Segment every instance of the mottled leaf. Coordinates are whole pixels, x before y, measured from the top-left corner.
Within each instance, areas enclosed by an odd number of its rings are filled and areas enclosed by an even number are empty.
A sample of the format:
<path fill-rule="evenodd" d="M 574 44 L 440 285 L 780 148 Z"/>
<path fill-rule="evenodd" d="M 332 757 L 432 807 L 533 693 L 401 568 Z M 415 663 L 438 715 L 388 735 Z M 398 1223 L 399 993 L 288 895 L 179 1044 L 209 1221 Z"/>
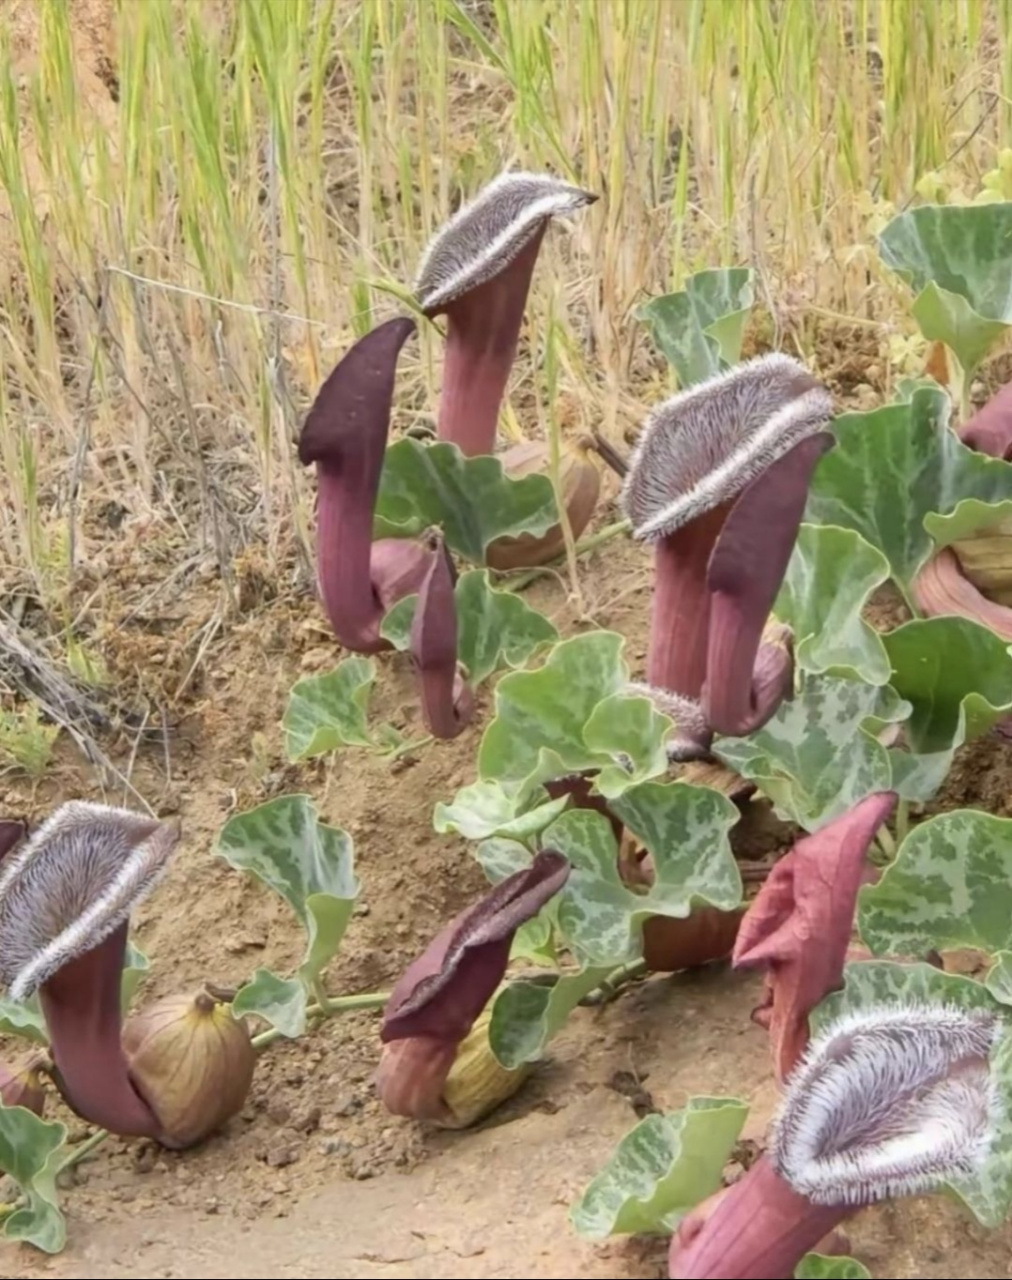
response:
<path fill-rule="evenodd" d="M 478 755 L 479 774 L 484 780 L 496 779 L 516 787 L 518 798 L 525 799 L 531 789 L 545 781 L 583 770 L 606 770 L 605 781 L 611 796 L 668 766 L 663 744 L 672 729 L 670 720 L 638 705 L 646 700 L 624 692 L 630 675 L 621 654 L 626 640 L 616 632 L 597 630 L 557 643 L 540 669 L 507 674 L 497 683 L 495 699 L 496 715 L 485 731 Z"/>
<path fill-rule="evenodd" d="M 792 627 L 796 668 L 816 674 L 830 673 L 881 685 L 889 680 L 890 664 L 877 631 L 863 619 L 861 612 L 875 590 L 890 578 L 890 567 L 884 556 L 853 529 L 824 525 L 802 524 L 774 610 L 775 616 Z"/>
<path fill-rule="evenodd" d="M 38 1044 L 45 1045 L 49 1043 L 48 1033 L 37 995 L 33 995 L 25 1002 L 15 1002 L 6 997 L 0 997 L 0 1036 L 17 1036 Z"/>
<path fill-rule="evenodd" d="M 1012 646 L 976 622 L 953 615 L 911 621 L 884 636 L 884 642 L 893 670 L 891 684 L 913 708 L 906 730 L 913 749 L 920 752 L 949 750 L 958 736 L 971 739 L 987 731 L 1012 705 Z"/>
<path fill-rule="evenodd" d="M 994 962 L 984 980 L 988 990 L 997 1001 L 1004 1005 L 1012 1006 L 1012 951 L 999 951 L 994 956 Z"/>
<path fill-rule="evenodd" d="M 851 1011 L 892 1002 L 952 1003 L 967 1008 L 986 1008 L 998 1013 L 1002 1012 L 983 983 L 950 974 L 924 963 L 904 964 L 876 961 L 852 963 L 845 971 L 846 984 L 843 990 L 828 997 L 813 1014 L 813 1033 L 821 1032 L 832 1019 Z M 1006 1020 L 998 1041 L 991 1055 L 992 1070 L 1002 1104 L 996 1133 L 990 1155 L 981 1174 L 974 1178 L 954 1178 L 947 1184 L 985 1226 L 996 1227 L 1004 1223 L 1012 1205 L 1012 1025 Z"/>
<path fill-rule="evenodd" d="M 522 802 L 517 799 L 516 788 L 505 786 L 496 779 L 476 781 L 460 789 L 450 804 L 437 802 L 434 812 L 434 829 L 441 834 L 456 833 L 472 840 L 482 840 L 492 836 L 508 837 L 520 841 L 529 840 L 540 832 L 566 808 L 569 797 L 564 795 L 555 800 L 547 799 L 545 791 L 536 790 Z"/>
<path fill-rule="evenodd" d="M 307 996 L 304 984 L 297 979 L 284 979 L 267 968 L 258 968 L 250 982 L 240 989 L 232 1004 L 232 1010 L 236 1017 L 247 1015 L 255 1015 L 266 1021 L 285 1037 L 295 1038 L 304 1034 L 306 1027 Z"/>
<path fill-rule="evenodd" d="M 0 1106 L 0 1170 L 17 1184 L 25 1201 L 3 1220 L 3 1235 L 10 1240 L 24 1241 L 49 1254 L 60 1253 L 66 1241 L 65 1221 L 59 1206 L 56 1177 L 65 1154 L 66 1127 L 61 1123 L 44 1121 L 25 1108 Z"/>
<path fill-rule="evenodd" d="M 974 947 L 991 953 L 1012 948 L 1012 819 L 999 818 L 980 810 L 963 809 L 947 812 L 919 824 L 910 831 L 893 861 L 885 870 L 878 883 L 861 890 L 858 916 L 860 934 L 875 955 L 920 955 L 929 950 Z"/>
<path fill-rule="evenodd" d="M 749 1110 L 746 1104 L 738 1099 L 694 1097 L 678 1112 L 648 1115 L 630 1130 L 569 1212 L 571 1220 L 579 1235 L 596 1241 L 615 1234 L 671 1233 L 688 1211 L 720 1188 L 722 1171 L 740 1134 Z"/>
<path fill-rule="evenodd" d="M 218 853 L 234 867 L 251 873 L 286 899 L 307 933 L 307 950 L 301 972 L 306 981 L 312 981 L 339 948 L 360 888 L 353 869 L 353 843 L 345 831 L 322 823 L 309 795 L 287 795 L 231 818 L 225 825 L 218 838 Z"/>
<path fill-rule="evenodd" d="M 466 458 L 456 445 L 445 442 L 427 445 L 409 437 L 399 440 L 386 451 L 373 528 L 375 538 L 417 536 L 433 525 L 442 528 L 448 547 L 474 564 L 484 564 L 486 548 L 499 536 L 542 535 L 559 520 L 552 485 L 548 475 L 536 474 L 517 479 L 506 477 L 500 459 L 489 455 Z"/>
<path fill-rule="evenodd" d="M 477 687 L 504 666 L 521 667 L 542 645 L 558 639 L 557 629 L 545 616 L 532 608 L 516 593 L 493 589 L 487 570 L 472 570 L 460 575 L 455 588 L 457 619 L 457 655 L 467 672 L 469 685 Z M 418 595 L 411 595 L 400 600 L 386 615 L 381 626 L 381 634 L 399 650 L 408 649 L 411 625 L 417 605 Z"/>
<path fill-rule="evenodd" d="M 544 832 L 543 843 L 567 855 L 574 868 L 560 896 L 558 923 L 571 949 L 583 964 L 615 966 L 642 958 L 642 925 L 653 915 L 685 920 L 696 905 L 706 903 L 722 910 L 731 910 L 742 902 L 742 881 L 727 837 L 740 815 L 733 803 L 715 790 L 681 782 L 663 783 L 650 782 L 638 785 L 613 802 L 614 811 L 651 854 L 656 880 L 647 892 L 638 892 L 626 886 L 619 875 L 617 843 L 609 821 L 595 811 L 576 809 L 566 812 Z"/>
<path fill-rule="evenodd" d="M 792 701 L 783 703 L 773 718 L 760 730 L 744 738 L 718 738 L 713 751 L 732 770 L 755 782 L 772 801 L 779 816 L 812 831 L 840 815 L 870 792 L 890 789 L 893 784 L 889 751 L 863 727 L 886 719 L 901 720 L 910 708 L 894 699 L 884 700 L 877 686 L 831 676 L 809 676 Z"/>
<path fill-rule="evenodd" d="M 368 658 L 353 657 L 343 660 L 331 673 L 299 679 L 292 688 L 282 723 L 286 736 L 285 747 L 289 760 L 299 761 L 319 756 L 349 745 L 368 747 L 375 744 L 368 723 L 368 707 L 376 672 L 375 662 Z"/>
<path fill-rule="evenodd" d="M 122 1007 L 124 1011 L 128 1009 L 146 975 L 150 969 L 150 961 L 143 951 L 139 949 L 132 940 L 128 940 L 124 966 L 121 979 L 121 995 Z"/>
<path fill-rule="evenodd" d="M 684 388 L 716 374 L 739 360 L 744 327 L 753 302 L 752 272 L 747 268 L 722 268 L 702 271 L 686 279 L 684 290 L 652 299 L 638 310 L 637 318 L 647 326 L 655 343 L 676 371 L 679 385 Z"/>
<path fill-rule="evenodd" d="M 856 1259 L 845 1256 L 827 1256 L 814 1253 L 809 1253 L 804 1257 L 794 1273 L 796 1280 L 871 1280 L 871 1273 Z"/>
<path fill-rule="evenodd" d="M 951 404 L 942 388 L 918 387 L 908 402 L 895 402 L 870 412 L 842 414 L 832 425 L 838 445 L 821 459 L 813 479 L 805 515 L 809 521 L 853 529 L 887 557 L 893 578 L 909 596 L 910 583 L 935 548 L 925 521 L 930 514 L 952 512 L 960 502 L 970 498 L 989 503 L 1008 498 L 1011 465 L 968 449 L 948 426 Z"/>
<path fill-rule="evenodd" d="M 954 352 L 964 371 L 972 372 L 994 344 L 1004 336 L 1012 324 L 1012 203 L 979 205 L 927 205 L 901 213 L 886 226 L 879 238 L 879 250 L 885 264 L 897 272 L 916 293 L 912 311 L 926 339 L 942 341 Z"/>
<path fill-rule="evenodd" d="M 512 1069 L 540 1059 L 549 1040 L 561 1029 L 569 1015 L 583 997 L 599 985 L 612 970 L 611 966 L 602 968 L 590 968 L 562 976 L 552 987 L 520 980 L 503 987 L 495 997 L 489 1028 L 490 1042 L 493 1052 L 504 1067 Z"/>

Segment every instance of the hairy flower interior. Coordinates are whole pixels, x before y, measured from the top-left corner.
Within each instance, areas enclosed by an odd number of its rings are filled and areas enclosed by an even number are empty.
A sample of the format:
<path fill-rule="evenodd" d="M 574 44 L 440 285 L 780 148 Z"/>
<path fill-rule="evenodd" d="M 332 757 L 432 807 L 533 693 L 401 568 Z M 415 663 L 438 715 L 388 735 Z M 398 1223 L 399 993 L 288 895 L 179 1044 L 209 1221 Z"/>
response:
<path fill-rule="evenodd" d="M 952 1006 L 902 1004 L 863 1010 L 839 1019 L 811 1046 L 807 1056 L 791 1076 L 771 1134 L 769 1157 L 780 1176 L 815 1204 L 865 1204 L 934 1189 L 944 1179 L 972 1174 L 986 1158 L 994 1133 L 999 1103 L 988 1059 L 1002 1024 L 987 1010 L 970 1011 Z"/>
<path fill-rule="evenodd" d="M 703 513 L 731 499 L 795 445 L 825 426 L 834 412 L 829 392 L 797 360 L 775 353 L 748 361 L 679 393 L 657 407 L 647 419 L 629 467 L 621 498 L 636 537 L 650 542 L 664 538 Z"/>
<path fill-rule="evenodd" d="M 461 208 L 432 238 L 421 259 L 414 289 L 420 306 L 429 313 L 435 312 L 479 285 L 490 280 L 511 264 L 546 219 L 575 211 L 595 201 L 598 197 L 550 176 L 518 171 L 501 174 L 486 186 L 473 200 Z"/>
<path fill-rule="evenodd" d="M 82 801 L 72 801 L 55 810 L 33 835 L 0 864 L 0 980 L 8 985 L 11 999 L 23 1000 L 71 959 L 93 949 L 113 932 L 156 884 L 179 837 L 178 825 L 162 823 L 131 811 Z"/>

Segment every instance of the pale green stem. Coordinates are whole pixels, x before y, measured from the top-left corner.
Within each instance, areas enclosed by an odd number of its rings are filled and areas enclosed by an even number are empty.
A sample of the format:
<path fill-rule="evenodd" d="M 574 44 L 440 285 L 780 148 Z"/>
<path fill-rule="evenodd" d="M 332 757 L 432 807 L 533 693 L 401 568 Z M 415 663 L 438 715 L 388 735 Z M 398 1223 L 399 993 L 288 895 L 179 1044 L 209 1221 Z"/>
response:
<path fill-rule="evenodd" d="M 889 831 L 883 826 L 879 831 L 876 838 L 877 842 L 887 859 L 891 861 L 895 857 L 896 851 L 896 843 Z"/>
<path fill-rule="evenodd" d="M 75 1166 L 100 1145 L 104 1142 L 109 1135 L 108 1131 L 99 1129 L 82 1141 L 71 1148 L 60 1163 L 58 1172 L 63 1172 Z"/>
<path fill-rule="evenodd" d="M 605 1004 L 616 998 L 627 984 L 645 976 L 649 971 L 646 961 L 641 958 L 618 967 L 580 1001 L 581 1005 L 594 1005 Z"/>
<path fill-rule="evenodd" d="M 909 801 L 901 798 L 898 803 L 896 814 L 895 831 L 895 842 L 897 847 L 902 846 L 909 830 Z"/>
<path fill-rule="evenodd" d="M 317 1022 L 340 1013 L 381 1008 L 387 1003 L 390 997 L 389 991 L 341 997 L 327 997 L 326 1008 L 319 1002 L 310 1004 L 306 1010 L 307 1018 Z M 283 1037 L 281 1031 L 276 1028 L 272 1028 L 251 1038 L 252 1045 L 258 1049 L 270 1044 Z"/>
<path fill-rule="evenodd" d="M 435 739 L 432 734 L 421 738 L 403 743 L 384 754 L 384 758 L 391 763 L 401 757 L 422 749 L 433 743 Z"/>

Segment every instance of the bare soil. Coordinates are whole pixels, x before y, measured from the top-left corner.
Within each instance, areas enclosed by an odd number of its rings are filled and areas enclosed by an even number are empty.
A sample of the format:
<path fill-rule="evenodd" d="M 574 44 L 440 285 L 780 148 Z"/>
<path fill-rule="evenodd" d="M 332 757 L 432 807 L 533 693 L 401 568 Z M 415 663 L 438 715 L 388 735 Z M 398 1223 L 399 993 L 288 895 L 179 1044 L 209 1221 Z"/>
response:
<path fill-rule="evenodd" d="M 264 1051 L 246 1108 L 227 1129 L 193 1152 L 175 1155 L 141 1142 L 109 1140 L 78 1168 L 64 1198 L 70 1225 L 69 1249 L 55 1260 L 13 1246 L 0 1253 L 0 1275 L 80 1277 L 411 1276 L 663 1276 L 664 1243 L 630 1240 L 591 1246 L 579 1241 L 567 1222 L 568 1206 L 644 1108 L 676 1109 L 693 1093 L 732 1094 L 753 1103 L 747 1137 L 760 1139 L 774 1099 L 764 1033 L 748 1018 L 759 984 L 717 965 L 704 972 L 651 979 L 599 1010 L 578 1010 L 545 1063 L 514 1099 L 473 1132 L 444 1133 L 387 1115 L 370 1084 L 379 1049 L 376 1014 L 344 1015 L 296 1042 L 277 1042 Z M 153 961 L 139 1001 L 213 982 L 238 985 L 261 963 L 281 969 L 297 963 L 302 941 L 285 905 L 214 857 L 215 836 L 231 813 L 285 792 L 307 791 L 326 819 L 352 832 L 364 894 L 343 949 L 327 978 L 332 991 L 349 993 L 387 988 L 432 934 L 485 884 L 464 842 L 431 831 L 432 805 L 471 779 L 482 720 L 452 743 L 434 745 L 392 767 L 362 752 L 346 752 L 328 765 L 291 766 L 282 755 L 279 722 L 293 679 L 337 659 L 311 594 L 264 603 L 238 624 L 202 666 L 196 695 L 171 737 L 168 760 L 161 744 L 140 747 L 132 782 L 161 813 L 179 813 L 185 834 L 169 877 L 137 915 L 137 939 Z M 878 1276 L 1009 1276 L 1012 1230 L 985 1235 L 945 1202 L 930 1200 L 863 1214 L 853 1225 L 853 1246 Z M 621 542 L 588 559 L 582 573 L 583 619 L 623 631 L 632 664 L 642 660 L 649 600 L 649 561 L 640 549 Z M 1010 812 L 1012 747 L 988 738 L 963 753 L 944 801 Z M 93 777 L 68 754 L 40 787 L 7 787 L 3 810 L 35 815 L 69 796 L 100 797 Z M 414 713 L 410 679 L 400 657 L 387 658 L 378 706 L 406 729 Z M 531 590 L 531 600 L 569 630 L 582 624 L 562 582 L 545 580 Z M 213 594 L 195 586 L 170 612 L 179 642 L 203 627 Z M 773 855 L 786 839 L 757 801 L 748 822 L 747 856 Z M 107 655 L 132 654 L 148 634 L 143 618 L 121 621 Z M 85 1127 L 55 1107 L 78 1136 Z"/>

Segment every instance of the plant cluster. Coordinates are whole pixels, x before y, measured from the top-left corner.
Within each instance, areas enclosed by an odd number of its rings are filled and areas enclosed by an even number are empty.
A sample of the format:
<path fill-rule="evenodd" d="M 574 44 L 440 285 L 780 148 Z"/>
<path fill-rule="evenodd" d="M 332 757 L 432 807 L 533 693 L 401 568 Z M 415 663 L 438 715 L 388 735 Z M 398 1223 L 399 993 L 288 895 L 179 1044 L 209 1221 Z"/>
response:
<path fill-rule="evenodd" d="M 293 762 L 352 747 L 389 754 L 422 748 L 369 714 L 378 651 L 408 653 L 428 734 L 449 739 L 476 717 L 475 690 L 499 674 L 472 781 L 434 807 L 435 830 L 469 840 L 491 887 L 442 929 L 387 995 L 331 996 L 320 978 L 348 928 L 358 891 L 350 836 L 322 822 L 309 796 L 287 795 L 230 818 L 219 835 L 219 854 L 285 897 L 307 934 L 304 961 L 291 976 L 260 969 L 227 1003 L 209 992 L 124 1015 L 139 969 L 128 949 L 129 912 L 162 873 L 178 830 L 123 811 L 69 803 L 29 836 L 10 823 L 0 883 L 0 977 L 8 986 L 4 1026 L 39 1042 L 34 1058 L 7 1071 L 0 1114 L 0 1161 L 24 1192 L 5 1220 L 6 1234 L 55 1249 L 63 1242 L 54 1189 L 65 1131 L 42 1119 L 38 1052 L 68 1105 L 97 1126 L 179 1147 L 198 1141 L 241 1107 L 260 1046 L 343 1009 L 383 1004 L 376 1089 L 391 1113 L 449 1127 L 472 1124 L 517 1090 L 576 1007 L 639 977 L 727 960 L 766 977 L 756 1021 L 767 1028 L 780 1101 L 762 1153 L 733 1186 L 721 1178 L 748 1111 L 739 1098 L 695 1097 L 677 1112 L 647 1116 L 625 1137 L 571 1210 L 575 1230 L 589 1239 L 642 1231 L 669 1235 L 671 1277 L 861 1276 L 837 1231 L 861 1207 L 930 1191 L 956 1196 L 986 1226 L 1004 1222 L 1012 1205 L 1012 917 L 1008 909 L 1012 821 L 967 808 L 926 816 L 963 744 L 1004 727 L 1012 710 L 1012 406 L 1009 388 L 972 413 L 972 375 L 1012 322 L 999 305 L 1012 294 L 1012 204 L 925 206 L 896 217 L 879 240 L 884 261 L 914 290 L 913 315 L 937 351 L 930 376 L 900 383 L 895 400 L 867 412 L 836 414 L 830 392 L 802 362 L 781 353 L 741 360 L 753 280 L 744 269 L 704 271 L 639 313 L 678 376 L 678 391 L 652 410 L 623 473 L 624 532 L 654 549 L 647 669 L 631 669 L 620 632 L 595 628 L 566 639 L 515 591 L 493 586 L 492 570 L 541 565 L 587 526 L 599 493 L 597 463 L 580 456 L 567 473 L 544 453 L 496 454 L 496 426 L 541 239 L 551 218 L 578 212 L 592 197 L 552 178 L 508 173 L 452 218 L 426 251 L 414 290 L 418 313 L 448 322 L 437 440 L 388 440 L 398 355 L 417 322 L 394 317 L 360 338 L 325 382 L 304 423 L 298 456 L 318 470 L 318 591 L 339 643 L 355 655 L 293 686 L 282 725 Z M 757 796 L 800 833 L 773 866 L 736 859 L 730 837 Z M 989 957 L 981 981 L 947 973 L 940 957 L 959 946 Z M 870 601 L 890 583 L 903 621 L 873 628 L 865 618 Z M 247 1017 L 269 1025 L 251 1040 Z"/>

